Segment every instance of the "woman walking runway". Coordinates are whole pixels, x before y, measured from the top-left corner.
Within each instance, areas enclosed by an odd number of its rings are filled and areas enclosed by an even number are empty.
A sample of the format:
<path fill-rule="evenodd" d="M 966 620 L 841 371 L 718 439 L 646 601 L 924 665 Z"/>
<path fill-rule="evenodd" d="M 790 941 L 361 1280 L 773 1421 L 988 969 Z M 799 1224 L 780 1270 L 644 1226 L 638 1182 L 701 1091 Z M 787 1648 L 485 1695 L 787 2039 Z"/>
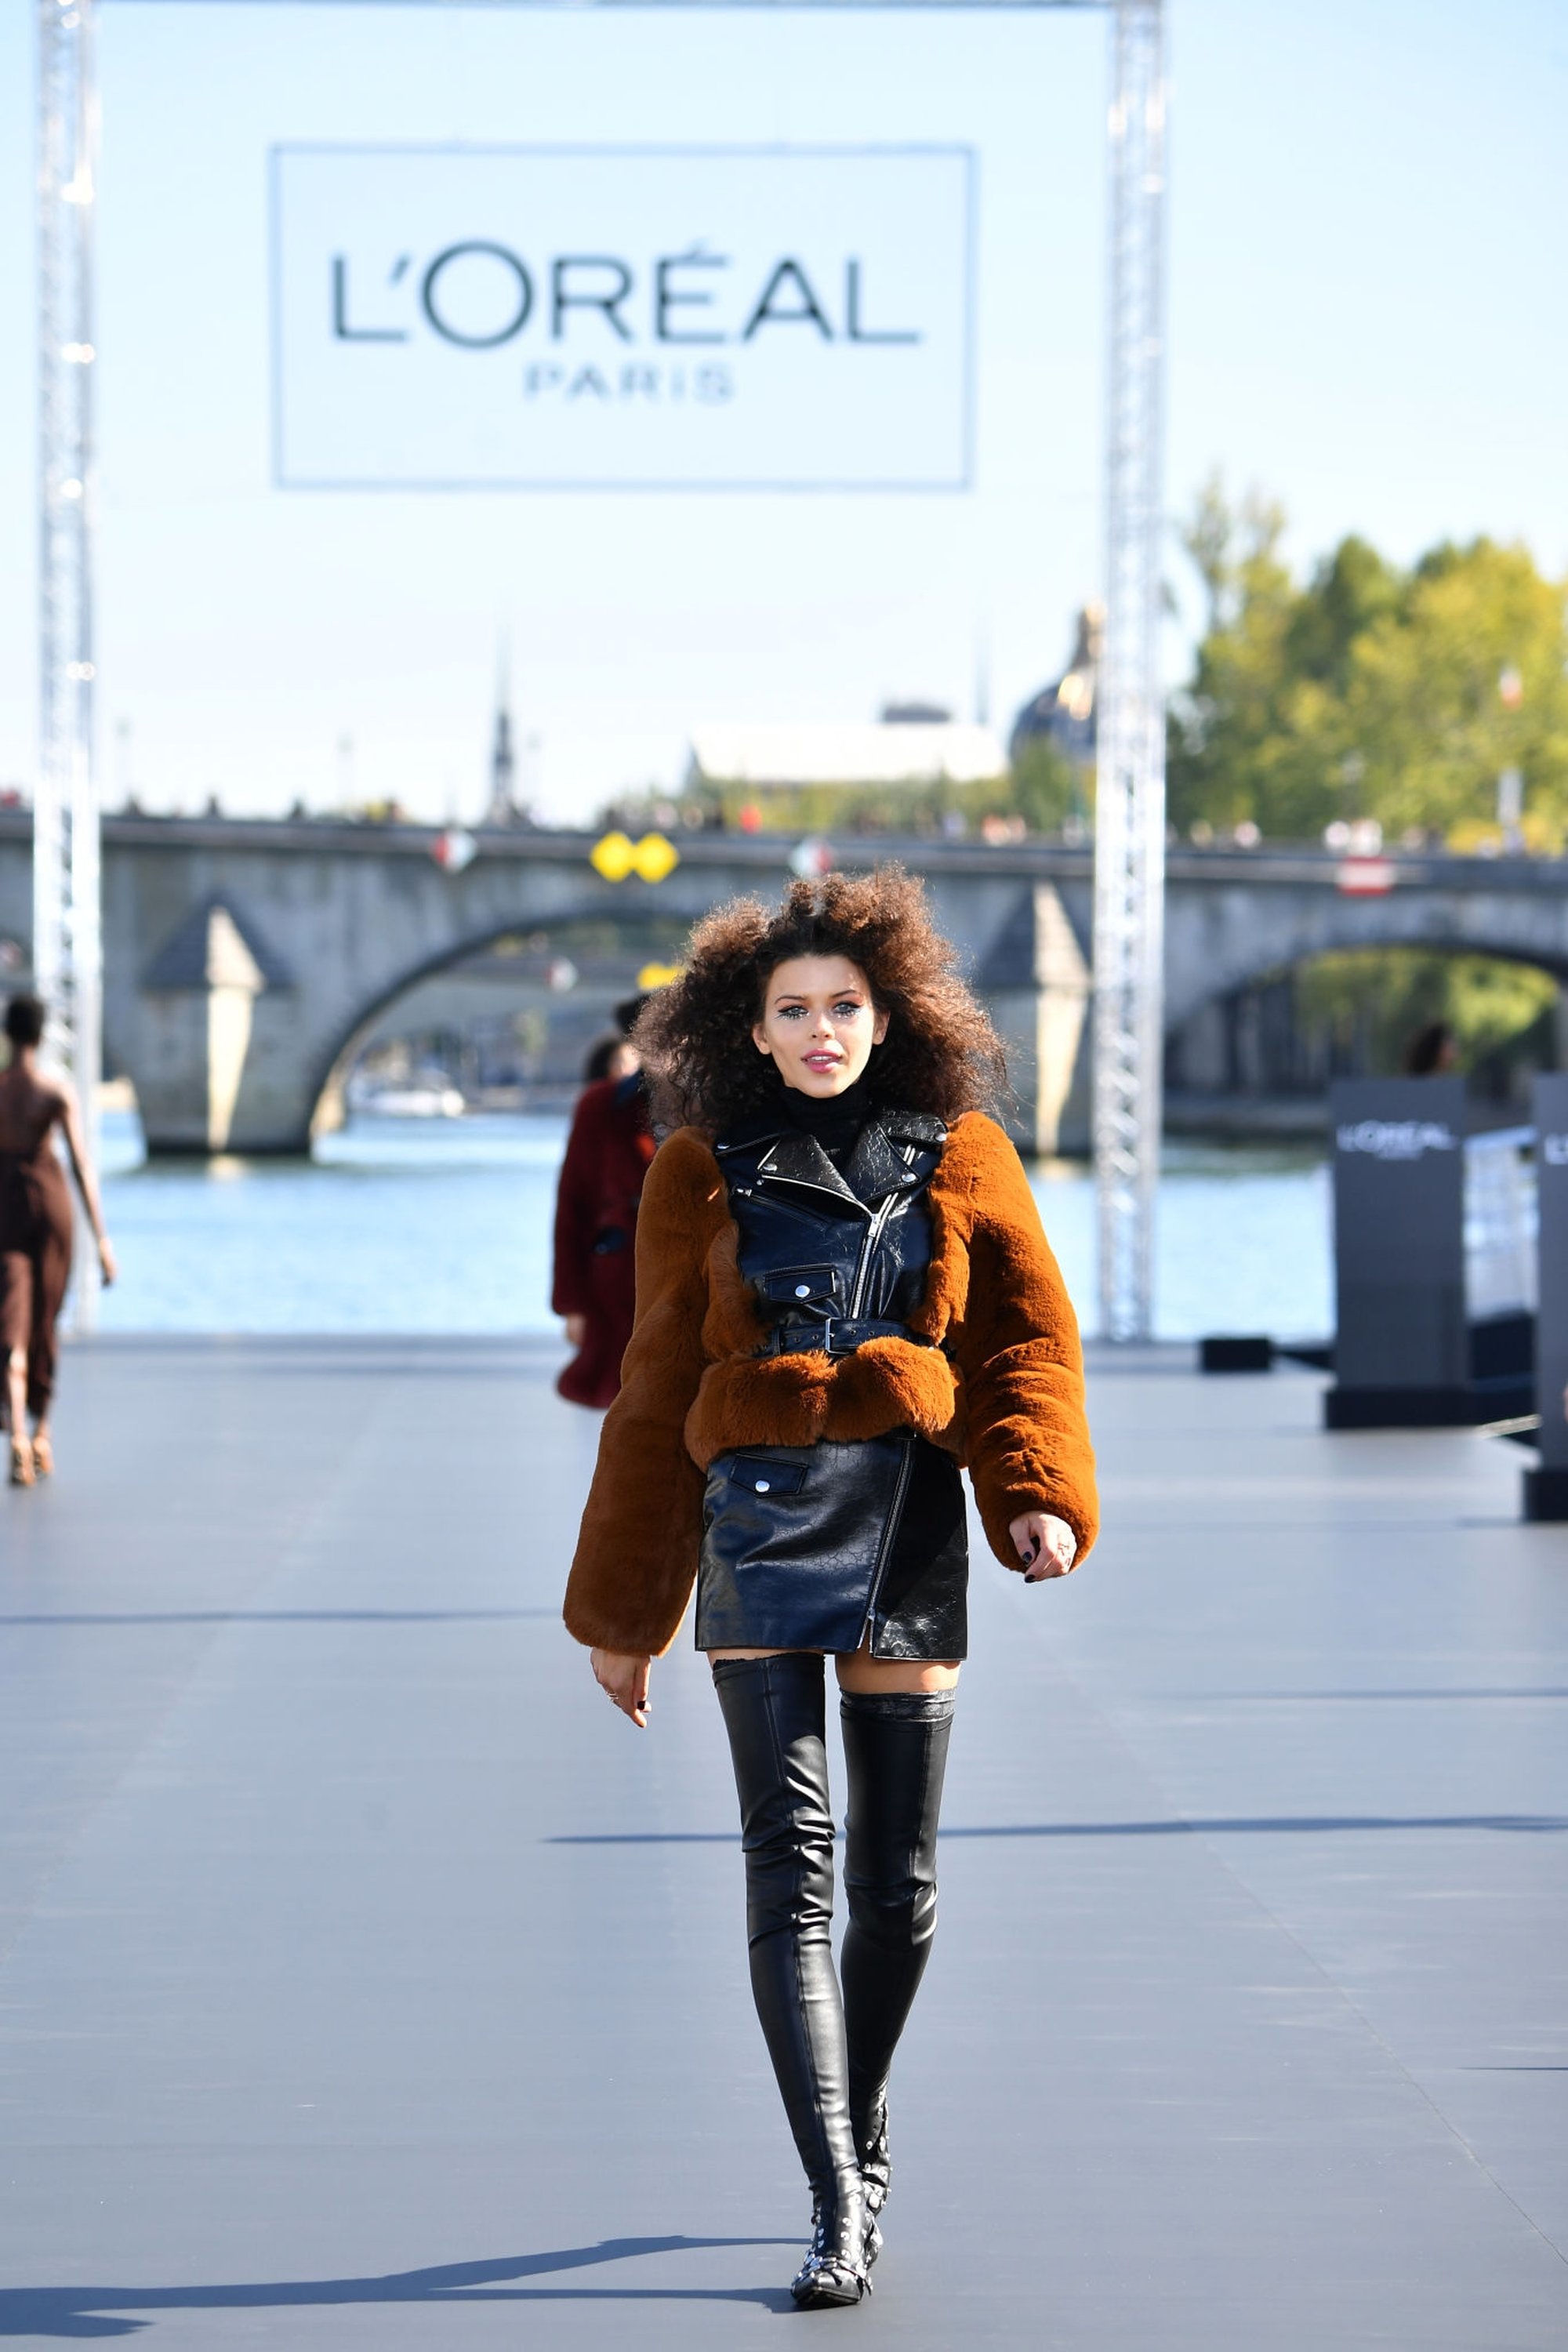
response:
<path fill-rule="evenodd" d="M 65 1083 L 44 1075 L 37 1064 L 46 1012 L 38 998 L 24 994 L 10 1001 L 4 1022 L 12 1058 L 0 1078 L 0 1348 L 4 1350 L 5 1421 L 9 1431 L 10 1484 L 26 1486 L 54 1469 L 49 1415 L 57 1370 L 57 1323 L 68 1288 L 72 1255 L 72 1211 L 65 1173 L 54 1142 L 57 1128 L 62 1131 L 96 1243 L 104 1283 L 113 1282 L 115 1267 L 74 1096 Z"/>
<path fill-rule="evenodd" d="M 893 872 L 793 886 L 776 916 L 740 900 L 698 927 L 686 974 L 650 1004 L 637 1032 L 660 1121 L 682 1122 L 656 1154 L 643 1194 L 637 1244 L 637 1318 L 619 1398 L 607 1413 L 564 1612 L 606 1694 L 640 1727 L 647 1725 L 650 1659 L 671 1643 L 696 1583 L 696 1643 L 710 1659 L 740 1796 L 752 1992 L 815 2209 L 810 2246 L 791 2290 L 801 2305 L 853 2305 L 868 2291 L 891 2179 L 887 2091 L 894 2054 L 926 1965 L 935 1924 L 937 1818 L 966 1626 L 965 1462 L 992 1550 L 1031 1582 L 1068 1572 L 1094 1540 L 1096 1508 L 1077 1327 L 1016 1150 L 984 1110 L 1002 1087 L 1001 1052 L 988 1021 L 959 981 L 915 882 Z M 834 1834 L 826 1744 L 825 1655 L 836 1658 L 848 1799 L 841 1977 L 833 1963 Z"/>

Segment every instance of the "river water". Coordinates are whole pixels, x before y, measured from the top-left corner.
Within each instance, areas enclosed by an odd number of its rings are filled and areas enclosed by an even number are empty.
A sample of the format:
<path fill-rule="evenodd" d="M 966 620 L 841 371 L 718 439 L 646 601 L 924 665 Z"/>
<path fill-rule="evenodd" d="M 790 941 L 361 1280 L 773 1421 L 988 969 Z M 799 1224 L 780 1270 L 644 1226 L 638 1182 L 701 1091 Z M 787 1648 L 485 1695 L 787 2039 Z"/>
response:
<path fill-rule="evenodd" d="M 481 1333 L 555 1332 L 548 1304 L 551 1213 L 566 1121 L 560 1118 L 487 1117 L 425 1121 L 358 1117 L 304 1161 L 144 1162 L 135 1120 L 116 1114 L 104 1120 L 105 1205 L 122 1274 L 101 1305 L 106 1331 Z M 1312 1152 L 1168 1146 L 1159 1194 L 1155 1328 L 1173 1339 L 1226 1330 L 1321 1339 L 1331 1328 L 1330 1194 L 1326 1169 Z M 1093 1192 L 1086 1169 L 1051 1162 L 1030 1171 L 1046 1225 L 1087 1332 L 1095 1326 Z"/>

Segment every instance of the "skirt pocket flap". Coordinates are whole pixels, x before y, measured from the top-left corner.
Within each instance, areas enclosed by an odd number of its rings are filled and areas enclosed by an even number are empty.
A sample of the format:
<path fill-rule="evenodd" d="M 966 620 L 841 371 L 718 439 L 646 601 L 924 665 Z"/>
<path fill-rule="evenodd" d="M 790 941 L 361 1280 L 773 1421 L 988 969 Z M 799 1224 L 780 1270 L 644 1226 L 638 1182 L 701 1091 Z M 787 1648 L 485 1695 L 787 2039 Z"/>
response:
<path fill-rule="evenodd" d="M 731 1461 L 728 1475 L 731 1483 L 742 1486 L 758 1494 L 793 1494 L 801 1490 L 805 1483 L 806 1465 L 800 1462 L 770 1460 L 763 1457 L 736 1456 Z"/>

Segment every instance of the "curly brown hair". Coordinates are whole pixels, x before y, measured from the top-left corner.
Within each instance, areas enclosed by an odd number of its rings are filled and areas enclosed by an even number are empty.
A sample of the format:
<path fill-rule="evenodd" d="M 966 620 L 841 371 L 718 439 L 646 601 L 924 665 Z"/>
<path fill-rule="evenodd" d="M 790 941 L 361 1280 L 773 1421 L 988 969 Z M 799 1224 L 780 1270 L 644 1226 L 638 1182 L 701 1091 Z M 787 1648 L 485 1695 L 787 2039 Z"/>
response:
<path fill-rule="evenodd" d="M 712 1136 L 777 1100 L 780 1081 L 773 1062 L 759 1054 L 752 1037 L 772 972 L 783 962 L 803 956 L 844 956 L 865 974 L 874 1003 L 891 1016 L 886 1039 L 873 1053 L 868 1076 L 878 1098 L 951 1120 L 968 1109 L 994 1109 L 1007 1093 L 1004 1053 L 990 1020 L 954 970 L 954 950 L 933 926 L 921 883 L 894 865 L 858 877 L 839 874 L 792 884 L 775 913 L 748 897 L 718 907 L 694 928 L 683 976 L 649 999 L 633 1037 L 653 1085 L 655 1120 L 661 1128 L 690 1123 Z"/>

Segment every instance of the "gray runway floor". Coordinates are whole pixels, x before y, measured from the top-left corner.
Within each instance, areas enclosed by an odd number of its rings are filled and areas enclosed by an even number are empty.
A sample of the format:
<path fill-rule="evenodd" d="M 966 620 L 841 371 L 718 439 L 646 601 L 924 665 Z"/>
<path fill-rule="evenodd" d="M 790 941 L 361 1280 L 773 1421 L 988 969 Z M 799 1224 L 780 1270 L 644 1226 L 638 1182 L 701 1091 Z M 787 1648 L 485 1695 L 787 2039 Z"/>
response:
<path fill-rule="evenodd" d="M 1068 1586 L 1027 1590 L 981 1558 L 947 1807 L 941 1936 L 897 2079 L 890 2242 L 868 2306 L 798 2322 L 784 2293 L 805 2228 L 805 2200 L 748 2001 L 729 1766 L 704 1670 L 683 1643 L 659 1670 L 646 1738 L 614 1716 L 557 1622 L 558 1597 L 596 1425 L 552 1395 L 549 1355 L 501 1343 L 113 1343 L 68 1357 L 57 1484 L 0 1497 L 1 2335 L 200 2347 L 745 2347 L 785 2319 L 869 2345 L 1321 2352 L 1325 2347 L 1557 2348 L 1568 2343 L 1568 1531 L 1517 1525 L 1518 1452 L 1465 1433 L 1324 1437 L 1310 1376 L 1199 1381 L 1178 1352 L 1097 1366 L 1092 1392 L 1109 1503 L 1101 1550 Z"/>

